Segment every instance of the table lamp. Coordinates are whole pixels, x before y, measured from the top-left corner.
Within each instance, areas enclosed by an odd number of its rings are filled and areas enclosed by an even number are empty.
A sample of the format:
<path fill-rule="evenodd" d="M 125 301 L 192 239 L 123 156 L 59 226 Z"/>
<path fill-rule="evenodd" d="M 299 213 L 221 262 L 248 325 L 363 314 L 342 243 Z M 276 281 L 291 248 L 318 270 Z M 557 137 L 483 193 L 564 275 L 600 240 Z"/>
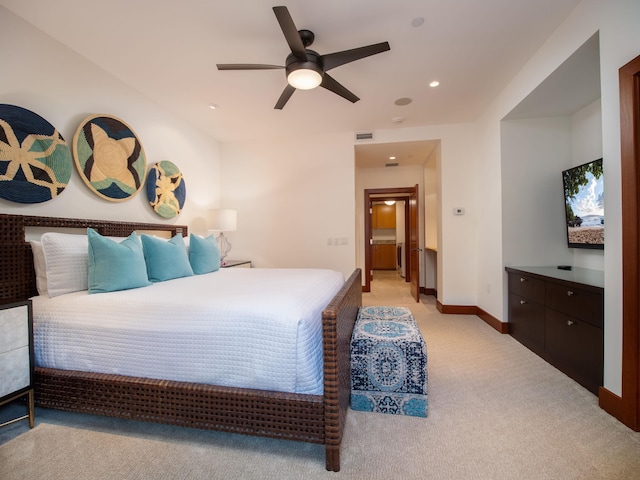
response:
<path fill-rule="evenodd" d="M 225 262 L 224 260 L 231 249 L 231 245 L 227 238 L 224 235 L 223 231 L 235 231 L 237 226 L 237 211 L 229 209 L 213 209 L 208 211 L 208 217 L 209 231 L 220 232 L 216 239 L 219 247 L 221 262 L 224 266 Z"/>

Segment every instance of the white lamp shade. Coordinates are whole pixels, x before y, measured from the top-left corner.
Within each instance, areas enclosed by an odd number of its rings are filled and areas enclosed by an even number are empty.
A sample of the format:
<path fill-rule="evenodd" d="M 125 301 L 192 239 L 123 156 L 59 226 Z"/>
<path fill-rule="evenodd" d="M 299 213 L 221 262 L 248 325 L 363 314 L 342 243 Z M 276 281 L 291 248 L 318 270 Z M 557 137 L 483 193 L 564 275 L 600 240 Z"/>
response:
<path fill-rule="evenodd" d="M 209 210 L 208 215 L 209 230 L 216 231 L 235 231 L 237 226 L 237 211 L 229 209 L 212 209 L 214 210 Z"/>

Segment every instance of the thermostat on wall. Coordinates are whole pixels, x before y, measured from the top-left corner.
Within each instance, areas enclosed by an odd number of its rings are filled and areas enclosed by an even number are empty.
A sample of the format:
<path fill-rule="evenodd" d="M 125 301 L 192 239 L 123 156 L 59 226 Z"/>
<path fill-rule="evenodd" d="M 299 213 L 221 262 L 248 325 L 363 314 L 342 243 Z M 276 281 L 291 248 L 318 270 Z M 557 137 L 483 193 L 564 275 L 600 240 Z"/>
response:
<path fill-rule="evenodd" d="M 465 211 L 464 208 L 458 207 L 457 207 L 453 209 L 453 214 L 456 215 L 464 215 Z"/>

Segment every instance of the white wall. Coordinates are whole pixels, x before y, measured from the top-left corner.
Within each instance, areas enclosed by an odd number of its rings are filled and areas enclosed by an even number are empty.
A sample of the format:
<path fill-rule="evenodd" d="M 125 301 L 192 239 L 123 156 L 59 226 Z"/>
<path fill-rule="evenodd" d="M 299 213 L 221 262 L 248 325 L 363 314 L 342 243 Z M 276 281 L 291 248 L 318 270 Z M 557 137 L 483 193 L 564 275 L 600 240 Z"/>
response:
<path fill-rule="evenodd" d="M 438 244 L 438 226 L 441 221 L 439 202 L 440 194 L 440 176 L 439 169 L 441 150 L 439 143 L 426 161 L 424 167 L 424 190 L 423 194 L 425 199 L 425 247 L 430 249 L 437 250 Z"/>
<path fill-rule="evenodd" d="M 406 201 L 397 201 L 395 205 L 396 207 L 396 226 L 395 239 L 397 244 L 405 242 L 405 230 L 406 224 L 405 213 L 405 209 Z M 356 171 L 356 185 L 358 181 L 358 171 Z"/>
<path fill-rule="evenodd" d="M 230 258 L 249 258 L 257 267 L 306 267 L 331 268 L 350 275 L 355 266 L 355 176 L 353 138 L 352 133 L 289 139 L 230 143 L 222 144 L 222 163 L 224 207 L 238 210 L 238 230 L 228 235 L 233 246 Z"/>
<path fill-rule="evenodd" d="M 508 120 L 501 121 L 502 199 L 502 253 L 504 266 L 544 266 L 565 264 L 604 271 L 604 254 L 602 250 L 567 249 L 563 189 L 561 171 L 602 157 L 602 132 L 600 103 L 599 99 L 570 116 Z M 507 317 L 508 306 L 507 293 L 507 281 L 503 285 L 504 298 L 503 309 L 503 318 Z"/>
<path fill-rule="evenodd" d="M 87 188 L 74 167 L 69 184 L 59 197 L 45 203 L 24 205 L 0 199 L 0 211 L 7 213 L 83 218 L 116 219 L 148 222 L 188 224 L 195 233 L 206 233 L 203 218 L 204 210 L 220 203 L 220 151 L 217 142 L 195 130 L 182 120 L 161 109 L 138 92 L 131 89 L 115 78 L 5 9 L 0 6 L 0 63 L 2 67 L 2 80 L 0 84 L 0 102 L 24 107 L 40 115 L 57 128 L 70 146 L 77 126 L 89 115 L 101 113 L 113 115 L 122 119 L 135 131 L 145 150 L 148 170 L 152 164 L 162 160 L 173 161 L 181 170 L 186 181 L 187 197 L 182 214 L 167 221 L 153 212 L 143 190 L 130 200 L 123 202 L 110 202 L 99 197 Z"/>
<path fill-rule="evenodd" d="M 438 250 L 437 267 L 437 288 L 438 300 L 444 305 L 477 305 L 477 247 L 476 222 L 478 213 L 476 199 L 478 188 L 474 141 L 474 126 L 470 124 L 457 124 L 426 127 L 412 127 L 374 131 L 375 143 L 406 142 L 420 140 L 440 140 L 440 148 L 436 150 L 436 173 L 440 191 L 437 208 L 438 225 L 436 234 Z M 421 216 L 424 211 L 424 171 L 415 181 L 421 186 Z M 452 215 L 455 207 L 465 208 L 465 215 L 461 216 Z M 362 208 L 358 208 L 356 219 L 359 225 L 363 225 Z M 420 246 L 424 248 L 424 228 L 420 235 Z M 391 184 L 380 184 L 376 187 L 385 188 L 398 186 Z M 358 260 L 364 263 L 364 258 L 362 254 Z M 421 278 L 422 286 L 425 278 Z"/>
<path fill-rule="evenodd" d="M 566 243 L 565 214 L 561 172 L 571 166 L 571 122 L 569 117 L 554 117 L 503 121 L 501 132 L 502 179 L 502 244 L 503 262 L 505 266 L 532 266 L 570 264 L 573 256 Z"/>
<path fill-rule="evenodd" d="M 599 98 L 598 100 L 587 106 L 574 114 L 571 118 L 572 146 L 572 166 L 580 165 L 596 159 L 602 158 L 602 112 Z M 578 249 L 572 249 L 573 257 L 573 261 L 571 262 L 574 266 L 604 271 L 604 252 L 600 250 Z M 615 190 L 613 196 L 617 195 L 619 191 Z M 606 231 L 607 229 L 605 224 L 605 244 L 606 242 Z"/>
<path fill-rule="evenodd" d="M 423 166 L 407 166 L 409 167 L 377 168 L 356 168 L 356 180 L 355 187 L 357 220 L 356 225 L 356 251 L 357 265 L 364 270 L 365 262 L 365 245 L 366 239 L 364 235 L 364 223 L 367 210 L 364 201 L 364 191 L 368 189 L 389 188 L 411 188 L 418 184 L 419 196 L 418 200 L 419 232 L 419 244 L 422 248 L 424 244 L 423 226 L 424 222 L 424 201 L 420 192 L 423 192 Z M 424 272 L 420 271 L 420 285 L 424 287 Z M 402 224 L 404 227 L 404 210 L 402 216 Z"/>
<path fill-rule="evenodd" d="M 637 26 L 637 20 L 640 16 L 640 3 L 636 0 L 584 0 L 532 58 L 521 71 L 493 102 L 478 122 L 477 161 L 481 180 L 489 180 L 489 175 L 500 175 L 500 120 L 591 36 L 598 31 L 600 40 L 602 127 L 602 155 L 604 159 L 605 191 L 606 241 L 604 259 L 605 285 L 605 358 L 604 386 L 613 393 L 621 394 L 621 360 L 622 328 L 621 296 L 622 276 L 620 205 L 619 188 L 620 182 L 620 145 L 618 69 L 640 53 L 640 30 Z M 480 214 L 477 245 L 486 250 L 480 256 L 478 275 L 479 307 L 501 318 L 503 289 L 492 289 L 488 292 L 479 286 L 485 284 L 502 285 L 505 278 L 503 262 L 497 261 L 503 246 L 499 238 L 502 226 L 495 216 L 501 217 L 500 187 L 494 184 L 496 191 L 490 192 L 486 198 L 478 197 Z"/>
<path fill-rule="evenodd" d="M 364 268 L 364 255 L 361 248 L 364 225 L 363 188 L 389 188 L 419 184 L 424 193 L 422 168 L 412 174 L 408 184 L 404 180 L 386 177 L 385 181 L 356 186 L 353 131 L 344 134 L 314 135 L 302 139 L 280 138 L 271 140 L 227 143 L 222 145 L 223 207 L 238 209 L 238 231 L 228 235 L 233 245 L 232 258 L 250 258 L 257 267 L 296 267 L 313 266 L 333 268 L 347 274 L 356 266 Z M 376 142 L 387 143 L 421 140 L 440 139 L 442 161 L 440 182 L 445 193 L 441 200 L 442 232 L 437 233 L 442 239 L 439 245 L 447 245 L 438 251 L 438 298 L 443 304 L 460 305 L 476 305 L 476 288 L 475 179 L 474 173 L 473 124 L 436 126 L 375 131 Z M 347 238 L 347 245 L 328 245 L 328 239 Z M 454 207 L 465 207 L 466 215 L 456 218 L 452 212 Z M 421 234 L 421 247 L 425 237 Z"/>

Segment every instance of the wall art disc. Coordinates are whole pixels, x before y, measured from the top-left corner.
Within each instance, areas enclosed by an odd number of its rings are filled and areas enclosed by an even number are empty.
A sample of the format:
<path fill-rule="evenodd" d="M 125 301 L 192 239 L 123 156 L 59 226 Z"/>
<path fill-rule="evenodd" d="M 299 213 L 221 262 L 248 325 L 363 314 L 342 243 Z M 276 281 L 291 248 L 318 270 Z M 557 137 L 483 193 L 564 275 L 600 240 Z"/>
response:
<path fill-rule="evenodd" d="M 33 112 L 21 107 L 0 103 L 0 198 L 19 203 L 28 204 L 45 202 L 58 196 L 66 187 L 70 178 L 73 164 L 70 148 L 60 133 L 46 120 Z"/>
<path fill-rule="evenodd" d="M 186 197 L 186 185 L 182 174 L 175 164 L 169 161 L 162 161 L 153 165 L 148 174 L 146 183 L 147 195 L 150 205 L 157 214 L 164 218 L 172 218 L 180 213 L 184 205 Z"/>
<path fill-rule="evenodd" d="M 110 115 L 92 115 L 85 119 L 78 128 L 73 138 L 73 155 L 76 166 L 84 182 L 95 193 L 106 200 L 117 202 L 128 200 L 137 194 L 142 187 L 145 179 L 146 161 L 144 150 L 140 141 L 131 128 L 122 120 Z"/>

